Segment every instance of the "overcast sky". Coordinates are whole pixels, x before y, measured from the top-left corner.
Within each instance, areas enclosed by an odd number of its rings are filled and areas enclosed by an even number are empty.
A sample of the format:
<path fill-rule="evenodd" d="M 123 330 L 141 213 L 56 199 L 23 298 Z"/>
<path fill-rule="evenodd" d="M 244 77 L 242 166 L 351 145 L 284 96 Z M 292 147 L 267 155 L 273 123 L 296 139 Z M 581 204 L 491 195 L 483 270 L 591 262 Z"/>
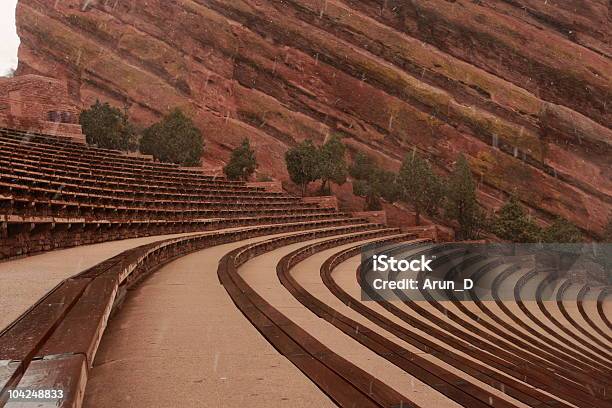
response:
<path fill-rule="evenodd" d="M 0 76 L 4 75 L 12 68 L 17 68 L 17 54 L 19 43 L 19 39 L 16 33 L 15 20 L 15 9 L 17 0 L 0 0 Z"/>

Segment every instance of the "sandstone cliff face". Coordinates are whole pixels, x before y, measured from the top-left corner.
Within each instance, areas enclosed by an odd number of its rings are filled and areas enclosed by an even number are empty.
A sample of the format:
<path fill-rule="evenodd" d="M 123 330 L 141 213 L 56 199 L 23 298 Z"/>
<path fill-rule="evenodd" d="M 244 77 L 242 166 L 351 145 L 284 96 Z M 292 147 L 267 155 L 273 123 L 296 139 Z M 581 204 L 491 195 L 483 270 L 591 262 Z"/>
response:
<path fill-rule="evenodd" d="M 332 132 L 343 134 L 350 149 L 374 152 L 389 168 L 397 168 L 404 154 L 415 149 L 429 156 L 442 172 L 449 170 L 460 152 L 465 153 L 477 175 L 483 204 L 497 208 L 508 192 L 514 191 L 543 220 L 560 213 L 590 233 L 601 233 L 612 205 L 612 165 L 610 27 L 606 0 L 413 0 L 87 0 L 20 0 L 17 12 L 18 32 L 21 38 L 18 73 L 37 73 L 69 80 L 70 90 L 88 106 L 97 97 L 128 108 L 132 117 L 145 125 L 176 105 L 189 111 L 206 136 L 206 163 L 217 167 L 245 135 L 256 146 L 262 172 L 286 180 L 282 156 L 287 147 L 308 137 L 320 142 Z"/>

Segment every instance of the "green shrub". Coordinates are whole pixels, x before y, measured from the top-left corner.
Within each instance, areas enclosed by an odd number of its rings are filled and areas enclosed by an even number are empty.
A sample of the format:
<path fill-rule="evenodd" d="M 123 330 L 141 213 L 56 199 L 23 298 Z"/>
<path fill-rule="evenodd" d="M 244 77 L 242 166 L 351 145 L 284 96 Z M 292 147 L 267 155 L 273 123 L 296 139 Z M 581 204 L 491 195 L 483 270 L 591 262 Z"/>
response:
<path fill-rule="evenodd" d="M 311 140 L 305 140 L 304 142 L 288 150 L 285 155 L 285 159 L 287 170 L 292 181 L 301 187 L 302 196 L 305 194 L 308 184 L 318 179 L 319 177 L 319 157 L 317 148 L 314 145 Z"/>
<path fill-rule="evenodd" d="M 201 133 L 191 120 L 180 109 L 176 108 L 169 113 L 159 122 L 144 130 L 140 145 L 140 151 L 144 154 L 150 154 L 158 161 L 174 163 L 186 166 L 196 166 L 201 164 L 201 158 L 204 147 L 204 143 Z"/>
<path fill-rule="evenodd" d="M 476 196 L 476 186 L 472 176 L 468 162 L 462 154 L 458 160 L 448 180 L 446 207 L 445 215 L 450 218 L 456 220 L 459 224 L 459 228 L 456 233 L 458 239 L 472 239 L 476 238 L 478 233 L 481 228 L 484 215 L 480 209 Z"/>
<path fill-rule="evenodd" d="M 129 121 L 127 115 L 120 110 L 111 106 L 107 103 L 102 104 L 98 99 L 94 104 L 81 112 L 79 118 L 79 122 L 86 137 L 87 143 L 104 148 L 128 151 L 135 150 L 137 146 L 137 139 L 136 132 L 133 125 Z"/>
<path fill-rule="evenodd" d="M 541 236 L 542 242 L 549 243 L 577 243 L 583 241 L 582 233 L 580 231 L 577 227 L 565 219 L 559 216 L 555 220 L 552 224 L 542 231 Z"/>
<path fill-rule="evenodd" d="M 399 198 L 400 194 L 399 186 L 397 182 L 397 176 L 392 172 L 384 170 L 378 167 L 373 158 L 363 153 L 358 153 L 349 169 L 349 174 L 354 178 L 353 185 L 353 193 L 358 196 L 365 198 L 365 210 L 374 211 L 382 209 L 381 198 L 390 203 L 394 202 Z"/>
<path fill-rule="evenodd" d="M 500 210 L 494 219 L 492 225 L 492 231 L 499 237 L 517 243 L 531 243 L 540 241 L 542 230 L 529 218 L 528 218 L 517 197 L 513 195 L 510 199 Z"/>
<path fill-rule="evenodd" d="M 231 180 L 242 180 L 246 181 L 254 172 L 257 167 L 257 163 L 254 150 L 251 149 L 249 139 L 244 138 L 241 145 L 233 150 L 229 161 L 223 170 L 227 178 Z"/>
<path fill-rule="evenodd" d="M 318 158 L 319 164 L 318 175 L 322 182 L 320 190 L 321 193 L 328 193 L 330 189 L 329 184 L 332 182 L 336 184 L 341 185 L 346 182 L 347 174 L 347 166 L 345 156 L 346 149 L 340 138 L 338 136 L 334 135 L 324 144 L 318 149 Z"/>
<path fill-rule="evenodd" d="M 425 212 L 429 215 L 436 215 L 440 204 L 444 196 L 444 185 L 442 181 L 433 171 L 427 160 L 421 158 L 418 154 L 414 153 L 406 155 L 399 173 L 399 185 L 401 190 L 402 200 L 412 204 L 415 210 L 415 224 L 420 226 L 420 213 Z"/>

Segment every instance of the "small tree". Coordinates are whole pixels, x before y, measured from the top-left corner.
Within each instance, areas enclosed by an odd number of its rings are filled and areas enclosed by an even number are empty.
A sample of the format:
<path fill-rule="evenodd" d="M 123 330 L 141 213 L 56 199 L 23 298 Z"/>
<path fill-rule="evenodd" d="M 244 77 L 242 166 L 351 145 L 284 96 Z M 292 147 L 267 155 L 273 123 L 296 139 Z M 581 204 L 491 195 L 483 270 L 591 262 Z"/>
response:
<path fill-rule="evenodd" d="M 86 137 L 87 143 L 96 145 L 103 148 L 125 150 L 123 151 L 135 150 L 137 146 L 136 139 L 136 132 L 133 125 L 129 121 L 127 115 L 117 108 L 111 106 L 107 103 L 102 104 L 98 99 L 89 109 L 83 110 L 79 116 L 79 122 Z"/>
<path fill-rule="evenodd" d="M 478 205 L 476 195 L 476 186 L 473 179 L 468 162 L 462 154 L 458 160 L 448 182 L 446 215 L 451 218 L 457 220 L 459 224 L 459 229 L 457 232 L 458 239 L 471 239 L 475 237 L 480 227 L 480 222 L 483 216 Z"/>
<path fill-rule="evenodd" d="M 201 133 L 191 120 L 180 109 L 176 108 L 169 113 L 159 122 L 144 130 L 140 145 L 140 151 L 144 154 L 151 154 L 156 159 L 163 162 L 175 163 L 187 166 L 194 166 L 200 164 L 204 145 Z"/>
<path fill-rule="evenodd" d="M 319 177 L 319 158 L 317 149 L 314 145 L 311 140 L 305 140 L 304 142 L 288 150 L 285 155 L 285 159 L 287 170 L 292 181 L 301 187 L 302 196 L 305 195 L 308 184 L 318 179 Z"/>
<path fill-rule="evenodd" d="M 318 152 L 319 167 L 318 174 L 322 181 L 320 192 L 325 193 L 329 191 L 329 183 L 332 182 L 336 184 L 341 185 L 346 182 L 347 174 L 347 166 L 345 158 L 345 154 L 346 148 L 338 136 L 333 135 L 326 143 L 322 145 Z"/>
<path fill-rule="evenodd" d="M 349 170 L 350 175 L 354 178 L 353 185 L 353 193 L 358 196 L 365 198 L 365 210 L 378 210 L 382 209 L 381 198 L 388 202 L 393 202 L 397 200 L 400 194 L 397 178 L 394 173 L 378 168 L 372 157 L 359 152 L 355 158 Z"/>
<path fill-rule="evenodd" d="M 399 173 L 399 183 L 402 193 L 402 199 L 412 204 L 415 210 L 415 224 L 420 226 L 420 216 L 423 211 L 430 215 L 435 215 L 437 211 L 444 194 L 444 187 L 442 181 L 432 170 L 428 162 L 416 154 L 409 154 L 405 158 Z"/>
<path fill-rule="evenodd" d="M 542 231 L 541 238 L 543 243 L 577 243 L 583 240 L 582 234 L 577 227 L 565 219 L 559 216 L 555 220 L 552 224 Z"/>
<path fill-rule="evenodd" d="M 365 203 L 364 208 L 365 211 L 377 211 L 382 209 L 382 205 L 380 200 L 380 196 L 376 193 L 374 185 L 365 180 L 355 180 L 353 183 L 353 194 L 354 194 L 365 199 Z"/>
<path fill-rule="evenodd" d="M 517 243 L 527 243 L 539 241 L 541 233 L 540 229 L 532 220 L 528 218 L 525 212 L 516 196 L 512 195 L 509 200 L 500 210 L 493 222 L 493 232 L 501 238 Z"/>
<path fill-rule="evenodd" d="M 248 139 L 244 138 L 241 145 L 233 150 L 229 161 L 223 170 L 228 179 L 233 180 L 238 180 L 240 179 L 246 181 L 254 172 L 257 167 L 257 163 L 254 150 L 250 148 L 250 143 Z"/>
<path fill-rule="evenodd" d="M 383 207 L 380 202 L 377 185 L 375 174 L 378 170 L 373 158 L 370 156 L 360 152 L 356 155 L 352 164 L 349 170 L 349 174 L 354 178 L 353 185 L 353 193 L 358 196 L 365 198 L 365 210 L 379 210 Z"/>
<path fill-rule="evenodd" d="M 398 180 L 397 174 L 393 173 L 393 172 L 381 169 L 376 169 L 373 179 L 374 179 L 375 193 L 387 202 L 392 203 L 398 200 L 401 196 L 401 192 Z"/>
<path fill-rule="evenodd" d="M 349 169 L 349 173 L 354 179 L 361 180 L 366 180 L 377 167 L 376 163 L 372 157 L 364 153 L 359 152 L 355 157 Z"/>

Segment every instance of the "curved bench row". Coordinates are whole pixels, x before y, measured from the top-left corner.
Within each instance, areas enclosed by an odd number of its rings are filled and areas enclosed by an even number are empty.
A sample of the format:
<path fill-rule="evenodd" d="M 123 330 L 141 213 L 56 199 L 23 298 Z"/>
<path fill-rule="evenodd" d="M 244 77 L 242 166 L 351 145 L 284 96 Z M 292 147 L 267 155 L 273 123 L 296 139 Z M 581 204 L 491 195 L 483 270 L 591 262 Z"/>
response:
<path fill-rule="evenodd" d="M 124 156 L 119 152 L 82 145 L 55 137 L 0 129 L 0 239 L 0 260 L 50 249 L 131 237 L 210 229 L 219 225 L 218 219 L 235 219 L 287 217 L 322 219 L 344 217 L 332 208 L 321 208 L 317 203 L 308 203 L 280 192 L 268 192 L 262 187 L 249 187 L 243 182 L 226 180 L 203 175 L 200 171 L 184 170 L 175 165 L 161 164 L 147 159 Z M 252 225 L 253 221 L 227 221 L 222 225 Z"/>
<path fill-rule="evenodd" d="M 490 303 L 482 301 L 475 295 L 473 289 L 470 293 L 475 305 L 484 315 L 476 314 L 474 310 L 468 310 L 468 306 L 456 300 L 454 293 L 447 291 L 447 295 L 453 302 L 457 309 L 500 336 L 506 336 L 520 342 L 536 355 L 548 354 L 554 356 L 557 362 L 563 364 L 564 360 L 557 355 L 558 351 L 549 344 L 547 338 L 525 322 L 512 308 L 512 302 L 504 302 L 501 298 L 507 299 L 508 292 L 516 296 L 515 285 L 511 285 L 506 291 L 502 286 L 510 276 L 516 276 L 517 281 L 527 282 L 532 275 L 531 271 L 523 274 L 521 269 L 511 264 L 506 264 L 502 261 L 491 261 L 475 269 L 470 276 L 477 286 L 482 280 L 486 280 L 487 274 L 493 275 L 490 285 L 495 306 L 503 312 L 501 315 L 488 307 Z M 590 370 L 583 362 L 575 359 L 574 353 L 568 353 L 567 358 L 574 361 L 578 366 Z M 526 310 L 530 314 L 525 305 L 517 302 L 518 313 Z M 532 335 L 537 338 L 532 341 L 524 341 L 526 335 Z M 490 318 L 491 324 L 486 320 L 482 320 L 483 316 Z M 503 316 L 509 317 L 509 321 L 503 320 Z M 568 350 L 564 345 L 560 345 L 562 349 Z M 450 273 L 446 278 L 453 277 Z M 504 295 L 499 294 L 505 290 Z"/>
<path fill-rule="evenodd" d="M 403 370 L 452 400 L 464 406 L 475 407 L 512 407 L 517 406 L 484 388 L 470 382 L 430 360 L 408 350 L 397 344 L 380 334 L 371 330 L 330 307 L 303 288 L 291 274 L 291 268 L 313 254 L 327 248 L 338 245 L 336 241 L 331 240 L 305 246 L 283 257 L 277 267 L 278 276 L 283 285 L 305 306 L 318 316 L 326 320 L 347 335 L 373 350 L 375 353 L 391 362 Z M 411 240 L 414 236 L 401 235 L 378 243 L 379 244 Z M 356 300 L 352 299 L 348 305 L 358 304 Z M 368 318 L 376 320 L 376 316 L 369 314 Z M 362 246 L 357 246 L 352 252 L 359 250 Z M 492 385 L 499 385 L 498 381 L 492 381 Z M 424 346 L 421 342 L 411 344 Z M 329 269 L 329 263 L 325 265 L 325 269 Z M 427 347 L 423 347 L 428 352 L 432 352 Z"/>
<path fill-rule="evenodd" d="M 100 340 L 111 312 L 125 292 L 126 288 L 137 282 L 146 274 L 175 258 L 197 250 L 228 242 L 233 242 L 252 237 L 303 230 L 318 230 L 301 234 L 294 234 L 291 239 L 300 240 L 307 236 L 367 231 L 380 232 L 380 226 L 362 223 L 348 223 L 340 221 L 335 223 L 323 222 L 305 222 L 246 228 L 233 231 L 221 231 L 165 240 L 126 251 L 80 274 L 62 282 L 16 321 L 0 333 L 0 407 L 6 402 L 8 389 L 18 386 L 35 386 L 39 388 L 64 388 L 68 394 L 61 406 L 79 406 L 82 399 L 88 370 L 92 363 Z M 259 249 L 251 248 L 241 252 L 243 257 Z M 41 370 L 49 374 L 43 377 L 39 376 Z"/>
<path fill-rule="evenodd" d="M 558 279 L 555 273 L 544 274 L 533 271 L 526 275 L 526 279 L 517 281 L 514 288 L 515 299 L 519 306 L 527 309 L 526 304 L 533 304 L 534 302 L 523 301 L 524 296 L 529 296 L 529 293 L 524 293 L 530 280 L 539 279 L 535 292 L 535 302 L 539 311 L 546 320 L 537 317 L 532 320 L 547 333 L 558 341 L 568 345 L 573 350 L 578 351 L 582 354 L 603 364 L 612 363 L 611 345 L 607 345 L 600 339 L 578 324 L 569 314 L 563 301 L 564 296 L 568 288 L 572 285 L 572 281 L 566 279 L 558 286 Z M 549 286 L 553 286 L 550 300 L 545 303 L 543 293 L 549 290 Z M 573 298 L 577 301 L 577 292 Z M 530 314 L 535 316 L 534 311 Z"/>
<path fill-rule="evenodd" d="M 594 289 L 587 284 L 584 284 L 578 292 L 575 301 L 575 305 L 580 315 L 587 326 L 604 340 L 611 344 L 612 344 L 612 327 L 605 327 L 605 322 L 602 321 L 598 324 L 594 322 L 598 319 L 597 312 L 597 306 L 599 294 L 597 292 L 603 292 L 605 288 Z M 565 302 L 562 297 L 558 304 L 559 308 L 565 308 Z M 591 299 L 587 300 L 588 295 Z M 591 308 L 587 311 L 587 307 Z"/>
<path fill-rule="evenodd" d="M 513 364 L 495 367 L 520 380 L 552 393 L 569 402 L 582 406 L 607 406 L 605 400 L 609 383 L 606 379 L 606 373 L 599 371 L 595 372 L 590 369 L 580 371 L 565 365 L 565 357 L 558 355 L 556 351 L 551 352 L 557 357 L 550 360 L 537 348 L 529 348 L 529 339 L 514 338 L 506 332 L 498 330 L 496 326 L 467 308 L 468 301 L 464 304 L 456 300 L 452 304 L 454 309 L 449 309 L 426 293 L 422 294 L 428 302 L 417 302 L 407 298 L 399 292 L 397 295 L 414 314 L 409 314 L 389 302 L 379 302 L 384 308 L 410 325 L 425 325 L 424 330 L 440 330 L 449 335 L 442 336 L 447 343 L 456 345 L 459 339 L 466 341 L 473 347 L 488 352 L 486 364 L 491 364 L 491 356 L 500 357 Z M 444 255 L 436 259 L 438 267 L 452 260 L 452 256 Z M 477 307 L 486 312 L 485 302 L 475 301 Z M 482 361 L 482 354 L 472 354 Z M 488 317 L 493 319 L 498 317 L 491 313 Z M 423 318 L 415 319 L 414 313 Z"/>
<path fill-rule="evenodd" d="M 507 311 L 508 315 L 512 318 L 514 324 L 508 323 L 501 321 L 499 322 L 510 332 L 520 337 L 523 333 L 519 328 L 528 333 L 538 335 L 540 334 L 533 328 L 529 326 L 517 316 L 509 310 L 510 303 L 506 302 L 502 302 L 499 292 L 499 285 L 510 275 L 514 274 L 516 275 L 520 273 L 520 270 L 516 268 L 507 268 L 506 270 L 498 274 L 493 283 L 493 297 L 498 303 L 500 308 Z M 476 322 L 480 317 L 469 310 L 456 299 L 453 291 L 445 291 L 448 297 L 454 300 L 454 304 L 457 308 L 473 318 Z M 458 270 L 459 267 L 449 268 L 444 279 L 448 279 L 453 276 L 450 272 Z M 470 264 L 470 260 L 461 263 L 461 270 L 465 269 L 466 265 Z M 477 285 L 481 276 L 475 276 L 473 273 L 472 277 Z M 483 269 L 488 271 L 495 270 L 490 267 L 498 265 L 495 263 L 490 263 L 489 268 Z M 520 275 L 522 279 L 531 277 L 531 273 Z M 476 256 L 471 262 L 478 261 L 480 257 Z M 473 300 L 479 301 L 478 297 L 473 296 Z M 499 333 L 503 333 L 493 328 L 491 330 Z M 431 299 L 428 294 L 424 293 L 424 295 Z M 437 305 L 438 308 L 444 308 L 440 305 Z M 520 303 L 517 303 L 520 309 Z M 474 293 L 473 289 L 470 293 Z"/>
<path fill-rule="evenodd" d="M 326 223 L 307 223 L 268 227 L 258 227 L 217 234 L 204 234 L 152 244 L 128 251 L 66 281 L 26 314 L 51 322 L 46 328 L 41 328 L 22 318 L 0 335 L 1 359 L 14 361 L 3 365 L 4 389 L 17 385 L 31 384 L 42 370 L 54 374 L 45 380 L 59 382 L 69 388 L 77 404 L 82 397 L 87 370 L 92 362 L 109 315 L 129 286 L 134 284 L 147 273 L 178 256 L 213 245 L 286 231 L 292 234 L 243 246 L 224 256 L 218 270 L 219 278 L 236 305 L 269 342 L 303 372 L 340 406 L 422 406 L 347 360 L 337 355 L 284 315 L 250 287 L 237 270 L 252 258 L 291 244 L 314 239 L 331 238 L 304 246 L 286 255 L 278 262 L 276 272 L 280 281 L 303 305 L 348 336 L 456 403 L 468 407 L 554 406 L 558 407 L 581 406 L 607 407 L 606 380 L 584 381 L 593 378 L 593 367 L 569 377 L 569 366 L 561 367 L 547 358 L 538 357 L 548 365 L 541 365 L 518 347 L 501 348 L 494 342 L 506 333 L 490 338 L 480 331 L 484 340 L 464 332 L 436 317 L 433 311 L 443 306 L 449 315 L 455 314 L 463 326 L 471 324 L 463 320 L 471 311 L 466 309 L 460 314 L 439 304 L 431 294 L 423 293 L 432 310 L 403 296 L 404 304 L 412 303 L 426 311 L 425 318 L 417 317 L 388 302 L 378 302 L 389 316 L 375 311 L 347 293 L 333 279 L 332 272 L 340 263 L 359 253 L 364 244 L 357 245 L 333 255 L 324 262 L 320 271 L 322 281 L 338 299 L 380 328 L 381 332 L 369 328 L 328 306 L 301 286 L 291 273 L 293 268 L 308 257 L 327 249 L 371 239 L 379 245 L 410 240 L 414 255 L 427 250 L 428 240 L 417 240 L 411 235 L 369 224 L 354 224 L 346 219 L 346 224 Z M 504 260 L 485 261 L 467 257 L 465 268 L 470 268 L 473 277 L 486 275 L 482 271 L 508 267 Z M 450 248 L 441 251 L 436 259 L 436 269 L 443 267 L 447 277 L 452 276 L 461 254 Z M 382 332 L 388 332 L 430 356 L 426 358 L 388 339 Z M 22 347 L 10 349 L 5 345 L 14 344 L 17 337 L 33 339 Z M 460 370 L 463 374 L 447 369 L 446 365 Z M 461 301 L 452 299 L 456 307 Z M 296 233 L 300 229 L 311 231 Z"/>
<path fill-rule="evenodd" d="M 520 299 L 518 288 L 524 287 L 534 277 L 534 272 L 528 269 L 525 273 L 522 268 L 516 266 L 516 262 L 509 261 L 505 270 L 497 274 L 492 285 L 492 293 L 497 307 L 504 312 L 501 316 L 486 307 L 488 303 L 479 301 L 478 297 L 474 295 L 474 290 L 470 291 L 473 300 L 481 306 L 481 310 L 488 316 L 497 316 L 497 321 L 502 326 L 518 340 L 538 347 L 540 354 L 546 356 L 542 351 L 546 351 L 560 363 L 565 364 L 568 371 L 577 368 L 583 371 L 586 379 L 591 378 L 591 384 L 601 382 L 601 396 L 605 398 L 609 384 L 610 377 L 606 360 L 605 353 L 591 353 L 579 344 L 574 347 L 566 346 L 568 340 L 563 338 L 563 342 L 555 341 L 554 336 L 546 336 L 547 332 L 541 332 L 537 330 L 538 325 L 532 326 L 527 323 L 519 313 L 523 313 L 534 321 L 539 320 L 533 313 L 534 308 L 526 305 L 536 305 L 536 301 L 526 303 Z M 504 302 L 500 293 L 503 289 L 502 285 L 507 281 L 510 276 L 515 277 L 509 283 L 507 292 L 512 293 L 514 302 L 509 298 Z M 576 355 L 577 350 L 582 352 L 591 359 L 585 360 Z M 454 301 L 455 305 L 460 308 L 460 302 Z M 452 298 L 453 294 L 448 291 L 448 296 Z M 536 291 L 535 295 L 540 296 L 541 292 Z M 478 278 L 474 282 L 478 285 Z M 586 343 L 584 338 L 581 343 Z M 505 321 L 504 316 L 509 319 Z"/>
<path fill-rule="evenodd" d="M 599 371 L 601 376 L 611 378 L 607 365 L 605 354 L 599 354 L 587 348 L 588 339 L 582 339 L 581 341 L 572 343 L 570 338 L 564 337 L 547 325 L 535 314 L 542 309 L 538 307 L 538 300 L 542 293 L 541 287 L 535 291 L 535 301 L 524 302 L 521 298 L 521 290 L 537 273 L 532 270 L 522 271 L 518 270 L 513 274 L 501 274 L 493 286 L 493 294 L 499 302 L 498 292 L 501 285 L 506 284 L 513 295 L 515 310 L 505 306 L 504 311 L 517 326 L 522 327 L 527 334 L 516 332 L 525 339 L 531 339 L 532 343 L 554 355 L 567 361 L 572 361 L 575 366 L 588 372 L 594 370 Z M 545 312 L 541 313 L 543 318 L 554 319 L 550 312 L 544 308 Z M 527 324 L 530 320 L 534 325 Z M 577 352 L 581 354 L 584 358 L 580 357 Z M 514 276 L 514 280 L 508 279 Z"/>
<path fill-rule="evenodd" d="M 16 180 L 9 183 L 1 181 L 2 177 L 0 174 L 0 192 L 4 193 L 6 202 L 10 196 L 12 204 L 24 203 L 24 208 L 15 210 L 42 213 L 53 211 L 54 213 L 72 213 L 76 216 L 80 214 L 95 211 L 113 210 L 117 212 L 130 212 L 146 215 L 164 215 L 170 217 L 187 212 L 186 217 L 201 216 L 201 212 L 217 210 L 249 210 L 282 208 L 299 210 L 318 208 L 316 204 L 290 200 L 280 200 L 276 198 L 259 200 L 246 198 L 240 202 L 234 199 L 228 201 L 214 200 L 199 201 L 201 202 L 138 198 L 127 198 L 113 195 L 112 193 L 103 195 L 71 190 L 70 187 L 63 188 L 61 184 L 53 188 L 30 186 L 22 180 Z"/>
<path fill-rule="evenodd" d="M 60 141 L 58 137 L 31 134 L 15 131 L 0 130 L 0 143 L 7 148 L 14 148 L 20 151 L 25 148 L 35 157 L 39 156 L 53 159 L 70 166 L 71 161 L 65 158 L 70 157 L 76 163 L 80 163 L 82 167 L 87 167 L 116 172 L 128 172 L 152 178 L 174 182 L 182 182 L 211 180 L 220 178 L 204 175 L 200 172 L 181 169 L 175 164 L 154 162 L 150 159 L 122 155 L 121 152 L 78 144 L 71 141 Z M 224 181 L 229 184 L 233 183 L 237 185 L 244 184 L 240 182 L 231 182 L 221 178 L 220 181 Z"/>
<path fill-rule="evenodd" d="M 550 395 L 524 383 L 525 378 L 524 374 L 518 372 L 515 367 L 509 366 L 505 360 L 485 352 L 476 347 L 451 336 L 438 328 L 417 319 L 411 320 L 411 324 L 401 325 L 387 316 L 355 298 L 342 288 L 335 280 L 332 275 L 333 270 L 348 259 L 359 254 L 363 247 L 357 246 L 335 254 L 327 259 L 321 267 L 320 274 L 322 280 L 326 287 L 343 303 L 386 331 L 391 333 L 425 353 L 429 354 L 485 384 L 503 392 L 509 396 L 530 406 L 570 406 L 560 401 L 555 401 Z M 479 395 L 487 395 L 481 391 Z M 548 379 L 543 376 L 542 380 Z"/>
<path fill-rule="evenodd" d="M 225 256 L 220 263 L 218 273 L 221 281 L 231 298 L 244 315 L 276 349 L 297 367 L 337 404 L 343 407 L 418 407 L 410 399 L 394 390 L 376 378 L 335 353 L 275 308 L 253 289 L 238 272 L 239 267 L 252 258 L 296 242 L 328 236 L 334 236 L 327 242 L 333 245 L 392 234 L 398 234 L 398 230 L 377 228 L 370 231 L 366 230 L 347 235 L 341 235 L 352 232 L 345 230 L 309 232 L 276 238 L 238 248 Z"/>
<path fill-rule="evenodd" d="M 523 318 L 521 306 L 511 301 L 502 301 L 497 288 L 510 276 L 521 272 L 521 269 L 510 267 L 498 274 L 493 283 L 493 293 L 494 303 L 477 302 L 477 304 L 487 317 L 491 318 L 496 326 L 491 329 L 499 333 L 503 332 L 519 346 L 552 362 L 554 367 L 563 369 L 566 374 L 576 376 L 583 371 L 582 377 L 588 378 L 593 376 L 594 372 L 601 371 L 601 367 L 595 366 L 587 361 L 583 361 L 561 344 L 561 349 L 555 348 L 555 344 L 550 344 L 547 338 L 534 327 L 526 323 L 528 317 Z"/>
<path fill-rule="evenodd" d="M 81 218 L 31 217 L 22 217 L 5 220 L 11 216 L 0 216 L 0 226 L 5 225 L 12 230 L 6 232 L 0 243 L 0 260 L 52 250 L 96 243 L 120 239 L 169 234 L 183 232 L 210 231 L 218 229 L 243 226 L 271 224 L 275 223 L 311 221 L 316 222 L 363 222 L 366 220 L 350 219 L 348 214 L 335 212 L 317 212 L 302 214 L 289 214 L 285 211 L 274 215 L 257 214 L 252 216 L 243 216 L 237 213 L 235 217 L 175 220 L 153 219 L 140 221 L 128 220 L 114 220 L 96 219 L 89 221 Z M 12 226 L 7 223 L 12 221 Z"/>
<path fill-rule="evenodd" d="M 475 342 L 479 347 L 494 350 L 497 355 L 504 355 L 500 349 L 496 349 L 497 346 L 503 345 L 505 350 L 512 350 L 514 353 L 512 342 L 508 342 L 508 335 L 502 331 L 496 330 L 495 326 L 484 320 L 473 310 L 468 310 L 469 303 L 463 304 L 450 297 L 452 303 L 448 303 L 444 305 L 437 303 L 428 293 L 421 293 L 426 302 L 416 302 L 412 299 L 407 298 L 402 292 L 396 292 L 397 297 L 402 299 L 405 305 L 416 312 L 422 314 L 435 324 L 440 325 L 447 330 L 453 330 L 452 333 L 465 339 Z M 536 360 L 540 358 L 536 350 L 529 350 L 533 353 L 518 353 L 518 355 L 526 361 Z M 434 265 L 441 265 L 453 259 L 448 255 L 439 256 Z M 456 310 L 448 310 L 449 306 L 455 306 Z M 461 257 L 461 252 L 458 252 L 454 255 Z"/>
<path fill-rule="evenodd" d="M 252 187 L 245 189 L 243 185 L 239 188 L 213 183 L 207 184 L 203 183 L 195 187 L 174 184 L 170 186 L 163 184 L 134 179 L 129 182 L 125 181 L 126 177 L 122 177 L 122 182 L 117 178 L 110 177 L 102 175 L 96 176 L 76 171 L 69 171 L 61 170 L 54 166 L 47 166 L 39 161 L 32 164 L 21 164 L 29 160 L 21 157 L 9 160 L 2 158 L 0 152 L 0 165 L 6 168 L 4 175 L 8 178 L 13 177 L 28 178 L 38 180 L 43 180 L 50 185 L 65 184 L 74 188 L 79 187 L 84 191 L 91 191 L 97 193 L 111 191 L 125 198 L 146 196 L 185 199 L 193 196 L 197 199 L 205 198 L 213 194 L 224 195 L 245 196 L 247 192 L 249 196 L 261 196 L 278 197 L 296 200 L 300 198 L 286 196 L 279 192 L 268 192 Z"/>

